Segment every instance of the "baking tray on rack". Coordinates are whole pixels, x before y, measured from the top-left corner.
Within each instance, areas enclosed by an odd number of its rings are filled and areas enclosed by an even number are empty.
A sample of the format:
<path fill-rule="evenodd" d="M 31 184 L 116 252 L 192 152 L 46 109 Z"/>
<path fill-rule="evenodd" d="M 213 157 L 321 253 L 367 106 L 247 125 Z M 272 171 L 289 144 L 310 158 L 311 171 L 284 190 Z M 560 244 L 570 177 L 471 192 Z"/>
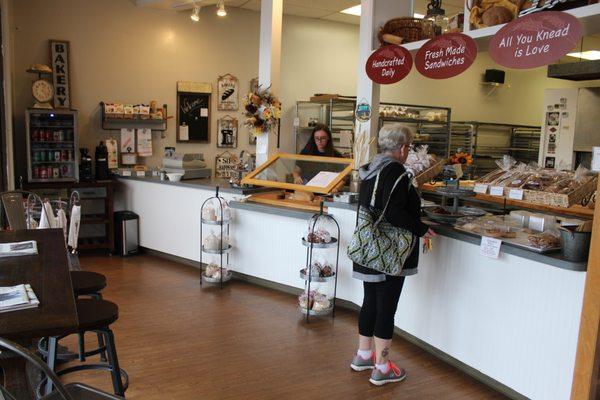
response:
<path fill-rule="evenodd" d="M 333 273 L 333 275 L 326 277 L 317 276 L 311 275 L 310 278 L 311 282 L 326 282 L 335 279 L 335 273 Z M 309 279 L 308 275 L 305 274 L 305 269 L 301 269 L 299 273 L 301 279 L 308 281 Z"/>
<path fill-rule="evenodd" d="M 332 248 L 337 246 L 337 239 L 332 237 L 330 242 L 328 243 L 313 243 L 308 241 L 304 238 L 302 238 L 302 244 L 306 247 L 310 247 L 312 243 L 312 248 Z"/>
<path fill-rule="evenodd" d="M 221 250 L 210 250 L 205 248 L 203 244 L 202 249 L 202 250 L 204 253 L 211 254 L 216 254 L 220 255 L 221 254 L 225 254 L 230 252 L 232 248 L 232 245 L 227 245 L 227 247 Z"/>
<path fill-rule="evenodd" d="M 331 314 L 333 310 L 333 305 L 328 308 L 321 311 L 309 310 L 308 309 L 308 314 L 311 316 L 323 316 Z M 298 307 L 299 309 L 302 314 L 306 315 L 307 311 L 307 309 L 303 307 L 299 306 Z"/>
<path fill-rule="evenodd" d="M 203 224 L 210 225 L 221 225 L 221 221 L 216 220 L 211 220 L 201 219 L 201 221 Z M 230 223 L 231 219 L 226 219 L 222 221 L 223 226 L 224 225 L 226 225 Z"/>
<path fill-rule="evenodd" d="M 203 271 L 202 275 L 203 281 L 207 283 L 215 284 L 219 284 L 221 283 L 221 279 L 219 278 L 215 278 L 207 277 Z M 230 270 L 226 270 L 225 274 L 223 277 L 222 282 L 224 283 L 232 279 L 232 273 Z"/>
<path fill-rule="evenodd" d="M 561 250 L 561 247 L 555 247 L 542 249 L 530 245 L 528 239 L 529 234 L 524 232 L 518 231 L 520 232 L 516 232 L 517 237 L 513 238 L 497 238 L 503 241 L 502 242 L 513 246 L 531 251 L 536 253 L 543 254 L 551 253 L 556 252 Z M 457 231 L 465 232 L 473 235 L 482 236 L 481 234 L 469 230 L 463 229 L 459 227 L 454 227 Z"/>

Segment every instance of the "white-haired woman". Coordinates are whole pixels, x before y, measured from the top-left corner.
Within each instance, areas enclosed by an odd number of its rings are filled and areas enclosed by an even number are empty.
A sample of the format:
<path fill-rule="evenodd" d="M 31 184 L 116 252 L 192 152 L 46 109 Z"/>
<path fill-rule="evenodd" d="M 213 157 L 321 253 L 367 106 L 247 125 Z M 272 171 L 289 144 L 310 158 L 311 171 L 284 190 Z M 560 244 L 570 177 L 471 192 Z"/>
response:
<path fill-rule="evenodd" d="M 369 381 L 376 385 L 402 381 L 406 376 L 406 372 L 389 360 L 389 355 L 394 326 L 394 318 L 405 277 L 417 273 L 419 246 L 416 245 L 406 260 L 400 276 L 392 276 L 383 274 L 355 263 L 353 269 L 353 276 L 363 281 L 364 296 L 358 322 L 359 334 L 359 348 L 350 367 L 356 371 L 373 370 Z M 369 207 L 377 176 L 379 175 L 375 200 L 375 208 L 382 210 L 386 201 L 391 199 L 384 218 L 392 225 L 406 229 L 418 237 L 427 237 L 436 235 L 431 229 L 421 221 L 421 204 L 419 194 L 410 182 L 410 176 L 405 176 L 392 192 L 393 185 L 406 171 L 403 165 L 408 155 L 413 138 L 413 133 L 409 128 L 400 124 L 383 126 L 379 132 L 378 143 L 381 153 L 376 155 L 371 162 L 360 169 L 361 185 L 359 200 L 360 206 Z"/>

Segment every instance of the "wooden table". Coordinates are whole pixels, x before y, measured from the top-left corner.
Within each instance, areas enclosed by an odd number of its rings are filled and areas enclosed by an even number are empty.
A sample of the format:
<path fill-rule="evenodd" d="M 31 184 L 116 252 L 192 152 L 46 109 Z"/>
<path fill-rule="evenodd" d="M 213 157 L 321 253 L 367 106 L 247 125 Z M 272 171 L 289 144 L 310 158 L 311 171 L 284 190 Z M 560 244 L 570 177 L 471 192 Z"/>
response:
<path fill-rule="evenodd" d="M 76 327 L 78 322 L 75 300 L 70 276 L 63 232 L 59 229 L 47 229 L 43 230 L 27 230 L 11 232 L 0 232 L 0 243 L 33 240 L 37 241 L 38 255 L 4 258 L 0 259 L 0 286 L 10 286 L 29 283 L 41 303 L 37 308 L 0 314 L 0 336 L 24 344 L 30 343 L 35 338 L 58 335 Z M 31 393 L 26 380 L 26 362 L 21 359 L 9 358 L 11 359 L 0 359 L 0 365 L 4 371 L 4 386 L 18 398 L 28 398 L 27 392 Z"/>

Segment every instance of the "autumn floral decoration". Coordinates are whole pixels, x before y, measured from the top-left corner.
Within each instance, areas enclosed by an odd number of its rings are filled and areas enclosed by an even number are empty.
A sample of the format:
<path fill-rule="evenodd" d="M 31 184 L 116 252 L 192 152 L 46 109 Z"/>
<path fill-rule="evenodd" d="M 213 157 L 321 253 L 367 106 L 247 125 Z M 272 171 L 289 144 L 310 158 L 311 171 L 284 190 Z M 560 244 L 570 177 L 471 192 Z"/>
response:
<path fill-rule="evenodd" d="M 464 152 L 458 152 L 456 153 L 450 157 L 450 164 L 454 165 L 455 164 L 460 164 L 464 166 L 469 166 L 473 164 L 473 158 L 471 154 Z"/>
<path fill-rule="evenodd" d="M 245 125 L 249 130 L 251 134 L 255 137 L 262 134 L 274 131 L 281 117 L 281 104 L 279 100 L 266 89 L 261 89 L 260 86 L 257 90 L 250 93 L 244 98 L 244 105 L 246 118 Z"/>

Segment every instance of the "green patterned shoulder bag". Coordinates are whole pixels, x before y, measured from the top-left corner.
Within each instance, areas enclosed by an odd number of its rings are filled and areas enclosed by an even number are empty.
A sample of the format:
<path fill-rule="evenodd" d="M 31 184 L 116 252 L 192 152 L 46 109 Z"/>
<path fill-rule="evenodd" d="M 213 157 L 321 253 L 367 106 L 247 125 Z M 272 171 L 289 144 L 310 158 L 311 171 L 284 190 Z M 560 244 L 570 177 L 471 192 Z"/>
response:
<path fill-rule="evenodd" d="M 386 220 L 385 214 L 393 194 L 395 190 L 405 176 L 409 177 L 406 181 L 411 184 L 409 173 L 405 172 L 396 180 L 383 209 L 379 210 L 375 208 L 375 201 L 381 170 L 377 175 L 369 208 L 359 205 L 356 229 L 348 246 L 347 252 L 350 259 L 360 265 L 388 275 L 399 276 L 407 259 L 417 242 L 413 234 L 408 230 L 394 226 Z"/>

